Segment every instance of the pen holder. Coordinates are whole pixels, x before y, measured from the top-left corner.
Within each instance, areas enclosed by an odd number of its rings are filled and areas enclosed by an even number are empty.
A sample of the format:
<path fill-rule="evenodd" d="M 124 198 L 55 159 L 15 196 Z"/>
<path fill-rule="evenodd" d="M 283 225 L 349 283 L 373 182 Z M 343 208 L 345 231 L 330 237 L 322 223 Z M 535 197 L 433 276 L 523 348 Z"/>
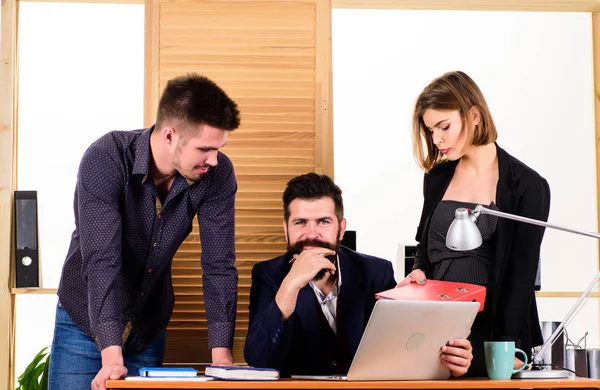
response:
<path fill-rule="evenodd" d="M 588 373 L 589 378 L 600 379 L 600 348 L 594 348 L 590 349 L 587 349 Z"/>
<path fill-rule="evenodd" d="M 566 348 L 566 368 L 575 372 L 582 377 L 588 377 L 588 361 L 587 356 L 588 350 L 581 348 Z M 576 374 L 570 373 L 570 376 L 574 376 Z"/>

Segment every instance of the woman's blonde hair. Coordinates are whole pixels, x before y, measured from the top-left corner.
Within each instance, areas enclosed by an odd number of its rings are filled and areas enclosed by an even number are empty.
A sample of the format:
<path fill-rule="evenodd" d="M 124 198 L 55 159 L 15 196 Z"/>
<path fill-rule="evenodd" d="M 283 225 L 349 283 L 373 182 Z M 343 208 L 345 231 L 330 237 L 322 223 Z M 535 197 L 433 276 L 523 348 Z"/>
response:
<path fill-rule="evenodd" d="M 423 122 L 423 115 L 427 109 L 459 111 L 462 123 L 462 131 L 467 130 L 467 140 L 465 144 L 465 148 L 472 146 L 486 145 L 497 140 L 497 132 L 492 117 L 482 92 L 474 81 L 466 73 L 459 71 L 446 73 L 432 81 L 421 93 L 416 102 L 413 117 L 413 130 L 412 134 L 413 144 L 413 154 L 417 163 L 425 172 L 429 172 L 432 168 L 444 160 L 444 156 L 433 143 L 432 135 Z M 472 130 L 472 122 L 470 111 L 473 107 L 477 108 L 480 114 L 480 123 Z"/>

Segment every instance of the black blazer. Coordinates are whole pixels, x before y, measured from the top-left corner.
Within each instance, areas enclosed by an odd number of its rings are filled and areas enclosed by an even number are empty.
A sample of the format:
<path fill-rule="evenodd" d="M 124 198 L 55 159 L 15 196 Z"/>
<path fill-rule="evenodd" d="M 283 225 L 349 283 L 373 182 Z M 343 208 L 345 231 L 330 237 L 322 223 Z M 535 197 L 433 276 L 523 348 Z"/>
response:
<path fill-rule="evenodd" d="M 505 341 L 515 341 L 515 345 L 523 350 L 531 356 L 531 347 L 543 344 L 535 298 L 534 287 L 540 252 L 540 247 L 545 229 L 534 225 L 518 222 L 499 217 L 497 225 L 495 255 L 492 268 L 491 284 L 487 292 L 491 308 L 486 305 L 485 310 L 491 310 L 492 326 L 491 333 L 494 340 Z M 550 203 L 550 190 L 547 181 L 536 172 L 506 152 L 496 144 L 498 157 L 499 177 L 496 192 L 496 203 L 500 211 L 545 221 L 548 219 Z M 419 243 L 413 269 L 422 269 L 430 279 L 431 275 L 430 264 L 427 255 L 427 237 L 430 218 L 434 209 L 442 198 L 452 178 L 458 161 L 440 163 L 424 176 L 424 204 L 416 238 Z"/>
<path fill-rule="evenodd" d="M 313 291 L 309 285 L 301 289 L 298 296 L 295 310 L 287 322 L 283 321 L 281 313 L 275 301 L 276 293 L 291 267 L 289 254 L 277 258 L 255 264 L 252 271 L 252 283 L 250 292 L 249 321 L 249 328 L 244 350 L 244 358 L 249 365 L 257 367 L 268 367 L 278 369 L 283 377 L 295 374 L 326 375 L 331 373 L 331 362 L 325 360 L 327 344 L 319 320 Z M 337 303 L 344 314 L 351 357 L 353 358 L 376 301 L 374 294 L 392 288 L 396 285 L 391 262 L 386 260 L 358 253 L 343 247 L 338 251 L 342 279 L 342 283 Z"/>

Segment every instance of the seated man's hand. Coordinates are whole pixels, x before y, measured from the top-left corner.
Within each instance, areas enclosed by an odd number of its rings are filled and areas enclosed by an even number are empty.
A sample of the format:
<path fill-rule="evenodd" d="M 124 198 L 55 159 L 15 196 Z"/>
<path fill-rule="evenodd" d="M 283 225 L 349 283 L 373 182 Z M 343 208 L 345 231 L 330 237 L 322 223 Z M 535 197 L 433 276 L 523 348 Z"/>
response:
<path fill-rule="evenodd" d="M 466 339 L 454 339 L 449 341 L 447 345 L 442 348 L 441 360 L 444 365 L 449 368 L 453 377 L 458 377 L 464 375 L 467 371 L 471 364 L 473 356 L 471 343 Z"/>
<path fill-rule="evenodd" d="M 299 290 L 305 286 L 323 269 L 327 269 L 330 274 L 334 274 L 336 267 L 326 256 L 335 255 L 335 251 L 325 248 L 312 248 L 303 250 L 299 255 L 294 255 L 292 268 L 284 280 L 284 282 L 289 283 L 298 290 Z"/>
<path fill-rule="evenodd" d="M 426 278 L 425 274 L 422 270 L 418 269 L 415 269 L 401 281 L 397 284 L 396 288 L 401 287 L 407 285 L 411 283 L 415 283 L 424 284 L 426 280 Z"/>
<path fill-rule="evenodd" d="M 275 300 L 277 305 L 280 309 L 283 321 L 287 321 L 295 310 L 297 297 L 300 290 L 310 282 L 320 271 L 324 269 L 332 275 L 336 272 L 336 266 L 325 256 L 334 255 L 335 251 L 324 248 L 310 248 L 302 251 L 299 255 L 295 255 L 291 261 L 293 264 L 289 272 L 283 281 L 276 295 Z"/>

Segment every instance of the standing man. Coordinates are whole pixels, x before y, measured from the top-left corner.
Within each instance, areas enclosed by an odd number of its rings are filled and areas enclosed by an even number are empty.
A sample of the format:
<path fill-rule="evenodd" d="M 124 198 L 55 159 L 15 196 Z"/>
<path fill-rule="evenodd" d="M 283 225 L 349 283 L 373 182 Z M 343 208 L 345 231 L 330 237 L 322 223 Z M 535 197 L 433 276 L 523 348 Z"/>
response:
<path fill-rule="evenodd" d="M 160 100 L 155 125 L 149 129 L 110 132 L 93 143 L 84 154 L 79 167 L 74 201 L 75 227 L 61 277 L 49 377 L 49 390 L 84 389 L 105 389 L 105 381 L 133 374 L 142 366 L 161 366 L 164 354 L 166 329 L 175 305 L 170 266 L 177 249 L 192 230 L 193 217 L 198 217 L 202 247 L 203 286 L 208 324 L 208 335 L 213 364 L 233 365 L 232 349 L 237 299 L 237 272 L 235 268 L 234 229 L 234 204 L 237 185 L 232 163 L 219 149 L 225 145 L 229 132 L 240 126 L 238 105 L 210 79 L 194 74 L 169 80 Z"/>

